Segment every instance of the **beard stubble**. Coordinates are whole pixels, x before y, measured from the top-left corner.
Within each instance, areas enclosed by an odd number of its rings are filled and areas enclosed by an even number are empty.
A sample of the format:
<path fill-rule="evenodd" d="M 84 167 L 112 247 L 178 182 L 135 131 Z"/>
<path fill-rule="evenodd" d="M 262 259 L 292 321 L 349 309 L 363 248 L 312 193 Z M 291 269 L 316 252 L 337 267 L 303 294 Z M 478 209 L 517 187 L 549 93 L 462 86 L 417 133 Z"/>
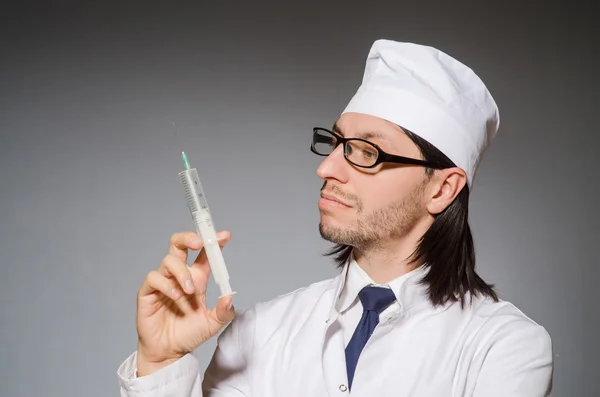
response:
<path fill-rule="evenodd" d="M 343 193 L 339 188 L 333 186 L 330 190 L 338 196 L 352 202 L 356 211 L 356 221 L 345 227 L 319 224 L 319 232 L 324 239 L 334 243 L 348 245 L 360 250 L 376 250 L 382 246 L 383 241 L 404 237 L 414 228 L 423 214 L 424 209 L 420 205 L 425 185 L 425 180 L 407 196 L 383 208 L 365 214 L 363 203 L 357 197 Z M 326 181 L 321 190 L 325 189 Z"/>

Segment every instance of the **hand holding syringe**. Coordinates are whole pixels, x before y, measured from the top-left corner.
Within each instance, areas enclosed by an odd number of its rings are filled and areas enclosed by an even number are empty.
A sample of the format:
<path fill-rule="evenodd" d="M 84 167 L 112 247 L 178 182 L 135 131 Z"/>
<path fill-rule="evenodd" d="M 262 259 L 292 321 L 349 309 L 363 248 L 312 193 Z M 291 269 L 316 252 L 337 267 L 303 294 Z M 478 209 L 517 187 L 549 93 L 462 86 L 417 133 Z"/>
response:
<path fill-rule="evenodd" d="M 136 321 L 138 337 L 138 346 L 136 358 L 136 376 L 145 376 L 160 370 L 191 353 L 204 343 L 218 334 L 235 316 L 228 273 L 223 259 L 221 248 L 229 241 L 230 235 L 226 230 L 216 235 L 206 200 L 196 170 L 190 167 L 185 154 L 182 154 L 186 169 L 179 173 L 197 233 L 189 232 L 175 233 L 170 237 L 168 254 L 164 256 L 157 270 L 150 271 L 145 278 L 138 292 L 137 301 Z M 220 289 L 221 296 L 215 307 L 211 310 L 206 303 L 206 294 L 209 266 L 214 278 Z M 187 266 L 188 250 L 204 249 L 196 259 L 193 266 Z"/>
<path fill-rule="evenodd" d="M 220 289 L 221 297 L 234 294 L 229 283 L 229 276 L 222 253 L 207 202 L 197 172 L 195 168 L 191 168 L 186 155 L 182 151 L 182 156 L 186 170 L 180 172 L 179 175 L 184 188 L 188 206 L 194 222 L 198 235 L 202 240 L 204 246 L 214 279 Z"/>

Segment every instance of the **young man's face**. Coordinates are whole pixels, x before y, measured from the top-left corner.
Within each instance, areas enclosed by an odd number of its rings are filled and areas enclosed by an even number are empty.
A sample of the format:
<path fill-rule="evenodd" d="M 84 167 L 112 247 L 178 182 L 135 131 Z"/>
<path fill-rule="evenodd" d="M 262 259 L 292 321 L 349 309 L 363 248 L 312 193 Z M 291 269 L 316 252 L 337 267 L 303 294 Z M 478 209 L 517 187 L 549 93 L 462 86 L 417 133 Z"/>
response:
<path fill-rule="evenodd" d="M 383 163 L 373 169 L 362 169 L 351 164 L 344 158 L 343 145 L 339 145 L 319 166 L 317 174 L 324 182 L 318 206 L 320 211 L 320 231 L 323 238 L 336 243 L 349 245 L 362 249 L 374 247 L 381 243 L 406 236 L 418 222 L 428 214 L 423 193 L 428 179 L 422 166 Z M 345 137 L 365 138 L 367 133 L 378 133 L 382 136 L 367 138 L 388 153 L 417 159 L 421 159 L 419 149 L 399 127 L 385 120 L 372 116 L 353 113 L 348 113 L 341 116 L 336 123 L 335 132 Z"/>

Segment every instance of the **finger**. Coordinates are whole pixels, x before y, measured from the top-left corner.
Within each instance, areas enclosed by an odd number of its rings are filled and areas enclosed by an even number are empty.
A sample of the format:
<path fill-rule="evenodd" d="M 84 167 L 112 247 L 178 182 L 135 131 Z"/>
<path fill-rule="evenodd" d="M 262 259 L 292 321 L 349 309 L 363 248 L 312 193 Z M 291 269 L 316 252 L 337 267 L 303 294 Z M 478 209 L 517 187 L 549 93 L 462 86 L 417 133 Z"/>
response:
<path fill-rule="evenodd" d="M 206 294 L 208 281 L 210 272 L 210 267 L 208 272 L 206 272 L 202 269 L 193 266 L 189 268 L 191 274 L 194 285 L 195 293 L 193 293 L 197 296 L 201 296 Z"/>
<path fill-rule="evenodd" d="M 147 276 L 144 281 L 139 291 L 139 295 L 142 296 L 150 295 L 156 291 L 158 291 L 174 300 L 178 300 L 183 294 L 183 293 L 178 286 L 175 280 L 171 280 L 166 278 L 157 271 L 151 271 Z"/>
<path fill-rule="evenodd" d="M 202 249 L 196 258 L 192 266 L 199 269 L 203 274 L 207 278 L 210 274 L 210 267 L 209 263 L 205 249 Z M 230 240 L 231 238 L 231 233 L 228 231 L 222 231 L 217 233 L 217 237 L 219 246 L 222 251 L 224 247 Z"/>
<path fill-rule="evenodd" d="M 165 297 L 176 304 L 181 311 L 185 313 L 191 312 L 195 310 L 191 302 L 185 298 L 187 296 L 180 287 L 176 279 L 170 279 L 163 276 L 157 271 L 151 271 L 148 275 L 141 289 L 139 299 L 158 291 Z"/>
<path fill-rule="evenodd" d="M 215 308 L 209 312 L 210 325 L 210 331 L 213 335 L 217 333 L 235 317 L 235 309 L 233 305 L 233 296 L 229 295 L 221 298 L 218 302 Z"/>
<path fill-rule="evenodd" d="M 171 276 L 175 278 L 182 289 L 189 294 L 193 294 L 195 291 L 194 283 L 189 269 L 184 261 L 183 261 L 175 255 L 169 254 L 164 257 L 159 268 L 159 271 L 163 276 L 167 277 Z"/>
<path fill-rule="evenodd" d="M 202 241 L 196 233 L 189 231 L 185 231 L 187 232 L 182 232 L 173 234 L 170 239 L 169 246 L 169 254 L 170 254 L 175 256 L 187 264 L 188 249 L 197 250 L 201 249 L 202 245 Z"/>

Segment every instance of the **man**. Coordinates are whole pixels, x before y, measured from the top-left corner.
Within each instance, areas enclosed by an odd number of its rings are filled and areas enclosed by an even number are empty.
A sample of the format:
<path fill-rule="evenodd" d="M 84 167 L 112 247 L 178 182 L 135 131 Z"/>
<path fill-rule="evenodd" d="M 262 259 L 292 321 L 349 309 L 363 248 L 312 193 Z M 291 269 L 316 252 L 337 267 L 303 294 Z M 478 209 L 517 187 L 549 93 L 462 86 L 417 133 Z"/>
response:
<path fill-rule="evenodd" d="M 475 396 L 530 397 L 550 395 L 552 382 L 552 349 L 549 334 L 510 303 L 498 300 L 493 288 L 476 275 L 473 242 L 468 223 L 468 199 L 476 170 L 500 123 L 496 104 L 481 80 L 469 68 L 437 49 L 413 44 L 378 39 L 371 48 L 361 86 L 331 130 L 315 128 L 311 150 L 326 157 L 316 172 L 324 181 L 319 202 L 321 235 L 336 244 L 332 252 L 342 270 L 338 276 L 257 305 L 235 317 L 231 297 L 222 297 L 213 311 L 206 308 L 205 293 L 210 268 L 202 252 L 192 267 L 186 267 L 187 248 L 200 249 L 193 233 L 174 234 L 170 250 L 157 271 L 149 273 L 138 293 L 138 349 L 118 368 L 121 396 L 287 396 Z M 202 375 L 192 351 L 227 325 L 207 370 Z M 224 243 L 231 236 L 224 231 Z"/>

